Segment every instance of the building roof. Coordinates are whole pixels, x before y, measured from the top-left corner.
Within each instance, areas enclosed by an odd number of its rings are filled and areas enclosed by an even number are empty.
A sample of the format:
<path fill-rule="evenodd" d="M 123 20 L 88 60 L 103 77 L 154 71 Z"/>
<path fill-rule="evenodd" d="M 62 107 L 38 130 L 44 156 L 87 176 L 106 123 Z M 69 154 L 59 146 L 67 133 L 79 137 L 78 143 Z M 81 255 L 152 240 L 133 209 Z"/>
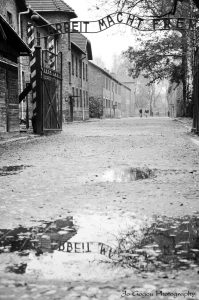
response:
<path fill-rule="evenodd" d="M 121 82 L 113 76 L 107 71 L 100 67 L 94 63 L 90 61 L 89 60 L 89 64 L 94 67 L 101 71 L 103 73 L 108 77 L 113 80 L 119 84 L 123 86 L 127 89 L 131 91 L 131 89 L 123 83 Z"/>
<path fill-rule="evenodd" d="M 69 14 L 71 18 L 73 18 L 77 17 L 77 16 L 74 10 L 67 4 L 62 0 L 26 0 L 26 4 L 30 6 L 31 6 L 32 9 L 39 12 L 64 12 Z"/>
<path fill-rule="evenodd" d="M 85 55 L 86 55 L 86 52 L 85 52 L 75 43 L 71 41 L 71 45 L 72 49 L 73 47 L 80 52 Z"/>
<path fill-rule="evenodd" d="M 31 54 L 31 50 L 30 49 L 19 36 L 17 33 L 8 23 L 3 17 L 0 13 L 0 41 L 5 43 L 15 50 L 17 52 L 18 56 L 23 55 L 29 55 Z"/>
<path fill-rule="evenodd" d="M 73 44 L 80 49 L 83 53 L 87 53 L 88 57 L 88 60 L 92 60 L 93 59 L 92 54 L 92 49 L 90 41 L 83 35 L 79 33 L 71 33 L 70 35 L 71 39 L 71 43 Z"/>
<path fill-rule="evenodd" d="M 34 20 L 35 22 L 38 26 L 42 26 L 49 25 L 54 33 L 57 33 L 57 31 L 55 27 L 56 26 L 54 26 L 47 20 L 37 12 L 35 11 L 31 8 L 28 10 L 30 11 L 28 16 L 31 18 L 33 16 L 38 16 L 38 19 Z"/>

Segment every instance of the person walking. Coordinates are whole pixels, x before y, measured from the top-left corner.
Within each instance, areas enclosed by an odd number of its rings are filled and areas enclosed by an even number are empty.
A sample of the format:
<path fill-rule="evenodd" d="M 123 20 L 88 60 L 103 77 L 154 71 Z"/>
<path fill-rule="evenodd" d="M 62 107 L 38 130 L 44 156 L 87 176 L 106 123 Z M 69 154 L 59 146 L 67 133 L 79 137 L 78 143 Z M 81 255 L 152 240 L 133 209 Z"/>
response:
<path fill-rule="evenodd" d="M 139 113 L 141 119 L 142 116 L 142 109 L 139 109 Z"/>
<path fill-rule="evenodd" d="M 147 118 L 149 111 L 150 110 L 145 109 L 145 117 Z"/>

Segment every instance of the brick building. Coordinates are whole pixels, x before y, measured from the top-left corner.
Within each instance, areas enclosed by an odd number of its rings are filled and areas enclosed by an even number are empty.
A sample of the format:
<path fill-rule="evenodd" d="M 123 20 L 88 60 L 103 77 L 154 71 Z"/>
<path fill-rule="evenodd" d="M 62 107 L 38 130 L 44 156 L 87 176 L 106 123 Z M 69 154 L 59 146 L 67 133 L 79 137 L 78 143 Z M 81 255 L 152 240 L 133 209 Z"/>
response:
<path fill-rule="evenodd" d="M 71 36 L 71 64 L 69 61 L 69 82 L 70 86 L 69 87 L 71 96 L 70 101 L 68 117 L 67 120 L 85 120 L 89 119 L 89 112 L 88 89 L 89 85 L 88 70 L 88 60 L 92 60 L 92 52 L 91 45 L 89 41 L 86 37 L 81 34 L 77 33 L 71 33 L 70 38 Z"/>
<path fill-rule="evenodd" d="M 19 13 L 27 9 L 24 1 L 20 0 L 11 0 L 7 1 L 3 0 L 0 4 L 0 133 L 5 134 L 8 132 L 19 132 L 19 116 L 18 83 L 18 57 L 25 55 L 29 56 L 31 52 L 27 46 L 19 36 L 18 34 L 19 30 L 19 26 L 18 17 Z"/>
<path fill-rule="evenodd" d="M 77 16 L 73 9 L 62 0 L 26 0 L 27 5 L 30 5 L 32 9 L 36 11 L 44 18 L 51 23 L 57 23 L 69 21 L 73 18 L 77 17 Z M 63 76 L 63 80 L 62 84 L 63 88 L 62 94 L 63 98 L 62 110 L 63 114 L 63 121 L 67 121 L 69 101 L 70 90 L 69 85 L 69 76 L 70 76 L 68 67 L 71 62 L 71 50 L 70 35 L 66 34 L 58 34 L 57 51 L 62 52 L 63 56 L 63 63 L 62 68 Z"/>
<path fill-rule="evenodd" d="M 54 26 L 49 25 L 49 22 L 35 11 L 30 8 L 25 12 L 21 14 L 20 19 L 20 29 L 21 37 L 25 43 L 31 47 L 32 52 L 34 52 L 35 46 L 40 46 L 42 50 L 47 49 L 57 53 L 58 38 L 57 31 Z M 22 58 L 20 62 L 20 90 L 22 93 L 30 83 L 31 79 L 31 74 L 34 70 L 34 64 L 32 63 L 35 59 L 31 57 Z M 34 99 L 34 90 L 31 89 L 30 92 L 20 99 L 21 100 L 20 111 L 20 118 L 23 119 L 27 118 L 31 120 L 35 106 Z M 51 32 L 54 33 L 51 37 L 48 37 L 48 28 L 45 26 L 47 25 L 51 27 Z M 45 60 L 49 62 L 49 57 L 47 57 L 47 53 L 43 54 L 46 56 Z M 30 69 L 32 65 L 32 70 Z"/>
<path fill-rule="evenodd" d="M 125 117 L 128 115 L 129 103 L 131 103 L 131 89 L 116 79 L 115 76 L 93 63 L 89 61 L 89 66 L 88 70 L 89 76 L 89 98 L 98 100 L 98 101 L 103 103 L 103 117 Z"/>

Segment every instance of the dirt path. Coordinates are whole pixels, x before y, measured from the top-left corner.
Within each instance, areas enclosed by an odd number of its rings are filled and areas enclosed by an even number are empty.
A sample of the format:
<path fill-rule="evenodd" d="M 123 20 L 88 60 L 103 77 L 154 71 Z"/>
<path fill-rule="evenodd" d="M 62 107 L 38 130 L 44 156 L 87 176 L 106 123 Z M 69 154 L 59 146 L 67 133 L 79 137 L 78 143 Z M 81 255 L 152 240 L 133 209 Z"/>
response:
<path fill-rule="evenodd" d="M 1 197 L 0 206 L 1 212 L 0 227 L 3 233 L 0 240 L 4 241 L 10 230 L 20 225 L 30 231 L 35 228 L 56 220 L 71 217 L 73 234 L 71 239 L 73 243 L 85 242 L 104 243 L 116 248 L 119 235 L 135 228 L 138 232 L 145 226 L 151 226 L 155 216 L 166 216 L 179 223 L 178 218 L 188 216 L 183 222 L 192 222 L 192 231 L 187 234 L 196 240 L 194 247 L 198 248 L 198 228 L 197 217 L 192 221 L 191 217 L 199 211 L 199 182 L 198 139 L 187 133 L 187 128 L 167 118 L 150 118 L 146 119 L 131 118 L 116 120 L 100 120 L 95 122 L 77 123 L 64 126 L 64 131 L 60 134 L 41 138 L 27 142 L 17 142 L 0 146 L 0 191 Z M 0 256 L 0 272 L 2 280 L 0 292 L 2 299 L 122 299 L 139 299 L 144 297 L 149 299 L 176 299 L 175 295 L 166 295 L 160 292 L 164 289 L 171 293 L 178 293 L 177 299 L 199 299 L 197 292 L 198 272 L 198 265 L 176 271 L 171 267 L 169 271 L 145 272 L 113 266 L 112 261 L 100 253 L 67 253 L 56 251 L 36 257 L 32 248 L 26 256 L 19 256 L 18 252 L 10 252 L 9 247 Z M 4 272 L 7 267 L 23 263 L 27 265 L 24 273 L 16 275 L 12 272 Z M 184 289 L 194 293 L 194 297 L 183 294 Z M 130 292 L 131 286 L 142 294 Z"/>

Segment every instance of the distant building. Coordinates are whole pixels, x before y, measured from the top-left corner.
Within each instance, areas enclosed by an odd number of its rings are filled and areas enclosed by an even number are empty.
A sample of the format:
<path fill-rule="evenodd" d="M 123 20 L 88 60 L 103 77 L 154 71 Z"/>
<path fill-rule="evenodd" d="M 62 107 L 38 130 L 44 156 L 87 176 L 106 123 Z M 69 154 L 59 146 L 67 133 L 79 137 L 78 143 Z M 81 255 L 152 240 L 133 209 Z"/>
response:
<path fill-rule="evenodd" d="M 91 62 L 89 62 L 89 97 L 91 101 L 97 100 L 97 101 L 102 103 L 103 107 L 103 117 L 111 118 L 112 117 L 119 117 L 117 118 L 129 116 L 129 106 L 131 102 L 131 89 L 116 79 L 115 76 L 102 68 Z"/>
<path fill-rule="evenodd" d="M 0 6 L 0 133 L 2 134 L 19 132 L 19 114 L 18 71 L 18 58 L 25 55 L 29 56 L 31 52 L 27 46 L 19 36 L 18 33 L 19 24 L 18 23 L 18 13 L 27 9 L 26 8 L 25 1 L 21 0 L 16 1 L 14 0 L 5 1 L 1 1 Z"/>
<path fill-rule="evenodd" d="M 68 121 L 73 120 L 85 120 L 89 119 L 89 112 L 88 89 L 88 85 L 89 80 L 88 75 L 88 60 L 92 60 L 92 52 L 91 45 L 89 41 L 86 37 L 81 34 L 77 33 L 71 33 L 70 37 L 71 39 L 71 64 L 69 61 L 69 82 L 70 100 L 70 104 L 68 107 L 68 112 L 67 119 Z"/>

